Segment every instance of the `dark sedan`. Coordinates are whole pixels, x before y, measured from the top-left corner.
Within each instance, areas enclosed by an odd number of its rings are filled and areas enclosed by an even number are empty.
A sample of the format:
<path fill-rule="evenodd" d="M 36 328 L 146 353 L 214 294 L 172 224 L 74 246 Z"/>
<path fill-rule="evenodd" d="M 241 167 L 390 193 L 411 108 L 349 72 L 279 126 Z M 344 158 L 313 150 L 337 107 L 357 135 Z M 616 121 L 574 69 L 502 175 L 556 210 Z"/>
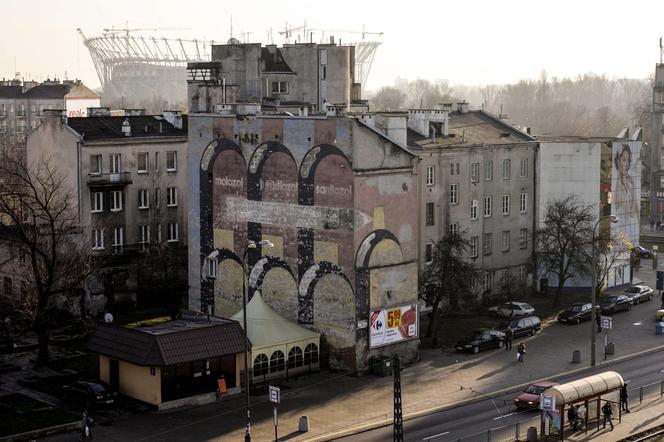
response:
<path fill-rule="evenodd" d="M 111 390 L 109 385 L 102 381 L 80 381 L 62 387 L 63 395 L 66 400 L 83 404 L 88 408 L 101 405 L 112 404 L 116 402 L 118 393 Z"/>
<path fill-rule="evenodd" d="M 603 314 L 612 314 L 616 312 L 623 311 L 627 311 L 631 310 L 633 302 L 628 296 L 622 295 L 610 295 L 599 302 L 599 305 Z"/>
<path fill-rule="evenodd" d="M 639 245 L 639 246 L 634 247 L 632 250 L 633 254 L 640 258 L 648 259 L 652 259 L 652 252 L 649 250 Z"/>
<path fill-rule="evenodd" d="M 508 327 L 512 329 L 514 338 L 529 335 L 533 335 L 537 333 L 541 328 L 541 320 L 536 316 L 529 316 L 522 318 L 517 318 L 505 323 L 498 327 L 498 331 L 505 332 Z"/>
<path fill-rule="evenodd" d="M 505 335 L 502 331 L 494 330 L 481 329 L 473 332 L 472 336 L 458 342 L 455 347 L 458 352 L 468 352 L 477 353 L 481 350 L 493 348 L 503 348 L 505 340 Z"/>
<path fill-rule="evenodd" d="M 562 323 L 571 323 L 578 324 L 582 321 L 590 320 L 592 316 L 592 303 L 575 303 L 570 306 L 558 315 L 557 320 Z M 596 308 L 599 310 L 599 307 Z"/>

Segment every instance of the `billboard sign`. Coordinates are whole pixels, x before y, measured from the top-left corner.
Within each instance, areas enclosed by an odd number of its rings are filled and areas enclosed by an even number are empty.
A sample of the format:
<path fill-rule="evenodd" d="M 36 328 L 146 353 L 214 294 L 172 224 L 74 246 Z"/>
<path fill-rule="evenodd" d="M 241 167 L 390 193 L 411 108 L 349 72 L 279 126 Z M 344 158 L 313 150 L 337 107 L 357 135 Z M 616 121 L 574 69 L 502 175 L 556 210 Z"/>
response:
<path fill-rule="evenodd" d="M 407 305 L 377 309 L 371 312 L 370 321 L 369 346 L 373 348 L 396 343 L 415 338 L 418 336 L 419 328 L 419 321 L 417 309 L 417 304 L 409 304 Z"/>

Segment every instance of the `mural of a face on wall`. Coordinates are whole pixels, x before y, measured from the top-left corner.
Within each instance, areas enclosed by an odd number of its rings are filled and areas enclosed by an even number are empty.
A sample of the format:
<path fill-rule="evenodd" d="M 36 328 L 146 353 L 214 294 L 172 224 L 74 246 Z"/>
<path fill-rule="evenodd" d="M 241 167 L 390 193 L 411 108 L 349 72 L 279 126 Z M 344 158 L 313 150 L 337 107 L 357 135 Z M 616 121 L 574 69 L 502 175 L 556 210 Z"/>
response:
<path fill-rule="evenodd" d="M 622 143 L 614 143 L 613 151 L 612 192 L 612 214 L 618 217 L 619 221 L 616 227 L 618 231 L 621 231 L 626 238 L 636 244 L 639 238 L 639 231 L 640 181 L 638 143 Z"/>

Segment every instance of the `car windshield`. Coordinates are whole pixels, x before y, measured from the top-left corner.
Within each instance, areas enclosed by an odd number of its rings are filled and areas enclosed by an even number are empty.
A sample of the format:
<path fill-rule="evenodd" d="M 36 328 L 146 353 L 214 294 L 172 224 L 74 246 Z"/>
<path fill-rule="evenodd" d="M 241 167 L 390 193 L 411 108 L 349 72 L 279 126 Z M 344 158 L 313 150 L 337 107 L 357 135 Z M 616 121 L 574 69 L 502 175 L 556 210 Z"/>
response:
<path fill-rule="evenodd" d="M 640 288 L 638 287 L 631 287 L 627 289 L 624 291 L 627 293 L 638 293 L 640 292 Z"/>
<path fill-rule="evenodd" d="M 572 312 L 581 312 L 582 310 L 582 305 L 572 305 L 569 310 Z"/>
<path fill-rule="evenodd" d="M 545 388 L 540 386 L 532 385 L 530 385 L 525 391 L 525 393 L 536 395 L 539 395 L 544 392 Z"/>
<path fill-rule="evenodd" d="M 105 391 L 105 388 L 102 386 L 98 384 L 89 384 L 90 389 L 94 392 L 97 393 L 101 393 Z"/>
<path fill-rule="evenodd" d="M 606 299 L 607 304 L 608 303 L 614 303 L 618 302 L 619 298 L 620 297 L 615 296 L 611 296 Z"/>

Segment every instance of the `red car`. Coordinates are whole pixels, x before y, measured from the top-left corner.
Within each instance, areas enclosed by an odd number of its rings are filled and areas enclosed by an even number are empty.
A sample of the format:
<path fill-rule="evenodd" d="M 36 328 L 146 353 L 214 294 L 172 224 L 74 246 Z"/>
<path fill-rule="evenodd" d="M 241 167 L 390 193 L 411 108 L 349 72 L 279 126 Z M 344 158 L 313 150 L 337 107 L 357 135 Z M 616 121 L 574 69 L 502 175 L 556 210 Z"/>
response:
<path fill-rule="evenodd" d="M 514 400 L 514 405 L 519 409 L 539 409 L 540 395 L 548 388 L 559 384 L 548 381 L 544 381 L 531 384 L 516 398 Z"/>

